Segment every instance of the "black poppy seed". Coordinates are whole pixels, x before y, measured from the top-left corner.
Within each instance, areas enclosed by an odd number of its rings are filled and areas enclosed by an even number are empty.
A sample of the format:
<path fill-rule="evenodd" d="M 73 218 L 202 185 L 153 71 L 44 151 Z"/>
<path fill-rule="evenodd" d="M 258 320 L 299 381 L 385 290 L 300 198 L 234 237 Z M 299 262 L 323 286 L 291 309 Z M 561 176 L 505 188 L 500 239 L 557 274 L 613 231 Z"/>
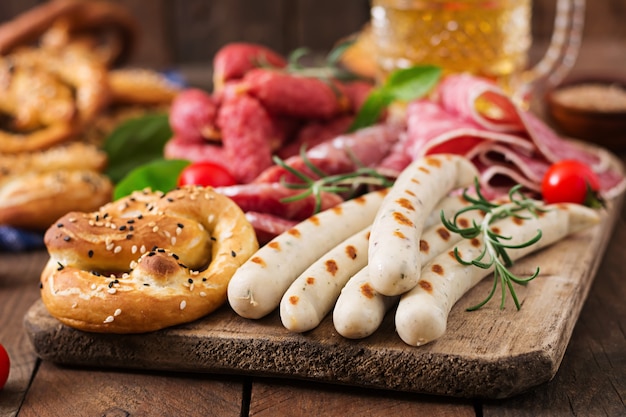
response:
<path fill-rule="evenodd" d="M 92 271 L 91 274 L 95 275 L 93 276 L 98 276 L 98 277 L 102 275 L 100 273 L 96 271 Z"/>
<path fill-rule="evenodd" d="M 116 278 L 113 282 L 113 283 L 118 284 L 119 282 L 118 278 L 117 280 Z"/>
<path fill-rule="evenodd" d="M 178 223 L 177 226 L 182 229 L 183 227 L 184 229 L 184 225 L 182 223 Z"/>
<path fill-rule="evenodd" d="M 127 226 L 123 225 L 118 228 L 120 229 L 118 230 L 123 231 L 127 229 Z"/>
<path fill-rule="evenodd" d="M 158 245 L 157 247 L 156 245 L 152 247 L 151 251 L 154 251 L 158 249 Z"/>
<path fill-rule="evenodd" d="M 171 255 L 174 259 L 179 260 L 179 256 L 176 254 L 172 253 L 172 255 Z"/>
<path fill-rule="evenodd" d="M 128 240 L 132 239 L 133 235 L 131 234 L 127 234 L 126 237 L 127 241 Z"/>
<path fill-rule="evenodd" d="M 189 278 L 188 281 L 189 284 L 192 284 L 193 283 L 193 279 Z"/>
<path fill-rule="evenodd" d="M 167 198 L 168 203 L 169 202 L 173 202 L 174 200 L 171 198 Z"/>
<path fill-rule="evenodd" d="M 207 280 L 206 276 L 205 278 L 204 276 L 202 279 L 203 282 L 206 282 Z"/>
<path fill-rule="evenodd" d="M 96 214 L 95 219 L 97 221 L 99 221 L 100 217 L 99 218 L 99 214 Z"/>
<path fill-rule="evenodd" d="M 143 215 L 141 214 L 140 213 L 137 217 L 137 219 L 143 219 Z"/>
<path fill-rule="evenodd" d="M 65 227 L 64 226 L 64 224 L 62 223 L 57 223 L 56 227 L 57 226 L 59 228 Z"/>
<path fill-rule="evenodd" d="M 109 215 L 109 213 L 105 213 L 103 216 L 103 219 L 106 219 Z"/>
<path fill-rule="evenodd" d="M 150 286 L 150 284 L 148 283 L 143 283 L 144 286 Z"/>
<path fill-rule="evenodd" d="M 94 253 L 94 251 L 93 250 L 89 250 L 88 253 L 88 257 L 91 258 L 93 257 Z"/>
<path fill-rule="evenodd" d="M 178 265 L 182 268 L 186 268 L 184 269 L 189 268 L 187 266 L 181 263 L 178 263 Z"/>
<path fill-rule="evenodd" d="M 160 248 L 156 250 L 158 251 L 157 252 L 161 253 L 165 253 L 165 249 L 161 248 Z"/>
<path fill-rule="evenodd" d="M 64 269 L 64 265 L 59 262 L 57 262 L 58 266 L 57 270 L 59 271 L 63 269 Z"/>
<path fill-rule="evenodd" d="M 236 257 L 237 255 L 235 251 L 231 251 L 231 255 L 232 257 Z"/>
<path fill-rule="evenodd" d="M 108 287 L 108 288 L 112 288 L 114 284 L 114 283 L 113 281 L 109 282 Z"/>
<path fill-rule="evenodd" d="M 147 256 L 151 256 L 149 257 L 156 255 L 156 253 L 152 251 L 150 252 L 149 252 Z"/>
<path fill-rule="evenodd" d="M 64 241 L 69 242 L 71 239 L 71 237 L 69 236 L 64 236 L 63 239 Z"/>
<path fill-rule="evenodd" d="M 42 289 L 43 287 L 43 283 L 40 282 L 39 285 L 39 289 Z"/>
<path fill-rule="evenodd" d="M 211 235 L 210 240 L 214 241 L 218 240 L 214 237 L 212 236 Z"/>
<path fill-rule="evenodd" d="M 134 231 L 134 229 L 135 231 L 134 226 L 130 226 L 129 229 L 129 231 Z"/>

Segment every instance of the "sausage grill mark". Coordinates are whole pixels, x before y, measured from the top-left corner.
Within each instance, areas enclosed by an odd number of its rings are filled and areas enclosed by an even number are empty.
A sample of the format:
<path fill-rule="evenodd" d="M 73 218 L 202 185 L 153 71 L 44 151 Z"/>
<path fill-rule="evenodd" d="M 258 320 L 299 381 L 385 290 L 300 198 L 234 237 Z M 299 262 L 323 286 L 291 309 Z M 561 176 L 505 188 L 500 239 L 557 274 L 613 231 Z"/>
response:
<path fill-rule="evenodd" d="M 346 247 L 346 254 L 349 258 L 354 259 L 357 257 L 357 250 L 354 246 L 350 245 Z"/>
<path fill-rule="evenodd" d="M 437 264 L 433 264 L 435 265 L 432 265 L 431 270 L 435 273 L 439 275 L 443 275 L 444 273 L 444 269 L 441 265 Z"/>
<path fill-rule="evenodd" d="M 338 270 L 338 266 L 336 261 L 334 260 L 329 260 L 325 262 L 327 272 L 329 272 L 332 276 L 336 276 L 335 275 Z"/>
<path fill-rule="evenodd" d="M 433 289 L 432 285 L 428 281 L 424 280 L 420 280 L 418 284 L 422 289 L 429 293 L 432 293 Z"/>
<path fill-rule="evenodd" d="M 370 283 L 365 283 L 359 288 L 361 288 L 361 292 L 366 298 L 370 299 L 374 298 L 374 297 L 376 293 L 374 289 L 368 284 Z"/>
<path fill-rule="evenodd" d="M 429 252 L 430 248 L 428 242 L 422 239 L 420 239 L 420 252 L 427 253 Z"/>

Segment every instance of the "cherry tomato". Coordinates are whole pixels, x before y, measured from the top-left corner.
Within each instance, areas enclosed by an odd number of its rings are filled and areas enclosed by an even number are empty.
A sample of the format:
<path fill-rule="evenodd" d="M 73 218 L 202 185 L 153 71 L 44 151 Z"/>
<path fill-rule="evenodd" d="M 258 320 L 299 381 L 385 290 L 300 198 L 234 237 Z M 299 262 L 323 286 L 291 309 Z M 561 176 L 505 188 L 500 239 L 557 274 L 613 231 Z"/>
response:
<path fill-rule="evenodd" d="M 3 388 L 8 379 L 10 367 L 10 360 L 7 352 L 4 347 L 0 343 L 0 390 Z"/>
<path fill-rule="evenodd" d="M 237 183 L 235 179 L 229 171 L 220 165 L 210 162 L 196 162 L 185 167 L 178 177 L 178 186 L 193 184 L 194 185 L 211 186 L 216 187 L 233 185 Z"/>
<path fill-rule="evenodd" d="M 554 203 L 567 202 L 581 204 L 590 204 L 593 200 L 598 201 L 597 193 L 600 188 L 599 181 L 597 176 L 587 164 L 574 160 L 563 160 L 552 164 L 544 176 L 542 183 L 542 193 L 544 201 L 549 204 Z"/>

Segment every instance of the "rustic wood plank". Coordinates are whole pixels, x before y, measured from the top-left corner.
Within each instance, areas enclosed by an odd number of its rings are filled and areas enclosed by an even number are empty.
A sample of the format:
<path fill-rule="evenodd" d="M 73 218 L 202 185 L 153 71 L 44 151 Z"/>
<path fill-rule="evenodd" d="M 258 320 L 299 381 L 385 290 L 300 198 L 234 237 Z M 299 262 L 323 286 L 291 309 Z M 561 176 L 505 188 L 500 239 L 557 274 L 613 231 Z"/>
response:
<path fill-rule="evenodd" d="M 196 415 L 222 417 L 230 416 L 237 417 L 241 415 L 243 380 L 231 377 L 214 377 L 189 374 L 163 375 L 133 372 L 99 371 L 58 367 L 50 363 L 44 362 L 39 369 L 19 414 L 20 417 L 39 416 L 74 416 L 85 415 L 128 416 L 132 415 L 151 416 L 185 416 Z"/>
<path fill-rule="evenodd" d="M 530 274 L 541 264 L 542 274 L 527 287 L 518 289 L 518 296 L 524 307 L 520 312 L 510 306 L 503 312 L 495 302 L 476 312 L 466 313 L 465 308 L 478 302 L 488 293 L 491 283 L 487 279 L 471 291 L 452 309 L 447 333 L 435 343 L 417 348 L 407 347 L 395 334 L 392 315 L 388 315 L 381 329 L 369 338 L 360 341 L 346 340 L 335 333 L 330 316 L 317 328 L 304 334 L 292 334 L 281 325 L 277 312 L 257 321 L 245 320 L 233 313 L 227 306 L 195 323 L 144 335 L 89 334 L 62 326 L 48 315 L 41 303 L 36 303 L 28 313 L 26 323 L 38 353 L 46 360 L 79 365 L 170 370 L 239 373 L 311 380 L 366 387 L 461 397 L 505 398 L 550 380 L 556 372 L 600 261 L 617 213 L 611 204 L 602 224 L 572 236 L 517 263 L 514 272 L 522 276 Z M 169 346 L 173 356 L 164 358 L 160 346 Z M 121 352 L 119 345 L 130 347 Z"/>
<path fill-rule="evenodd" d="M 331 50 L 338 40 L 359 31 L 369 19 L 369 0 L 352 0 L 348 1 L 324 0 L 301 0 L 293 2 L 294 6 L 293 14 L 291 18 L 294 22 L 295 30 L 291 39 L 286 39 L 287 47 L 291 50 L 300 47 L 306 47 L 316 51 L 325 52 Z"/>
<path fill-rule="evenodd" d="M 484 405 L 483 413 L 484 417 L 497 416 L 516 417 L 540 415 L 581 416 L 614 416 L 623 415 L 626 411 L 626 358 L 623 354 L 626 350 L 626 312 L 623 258 L 626 239 L 626 206 L 622 211 L 604 260 L 598 271 L 597 276 L 573 333 L 571 343 L 565 355 L 561 368 L 552 381 L 539 388 L 504 402 L 489 402 Z"/>
<path fill-rule="evenodd" d="M 317 415 L 388 417 L 392 415 L 404 416 L 409 415 L 415 416 L 420 415 L 435 417 L 476 417 L 476 412 L 473 403 L 468 400 L 461 400 L 414 395 L 404 393 L 350 388 L 303 382 L 296 385 L 282 381 L 262 380 L 255 379 L 252 388 L 249 413 L 250 417 L 271 417 L 279 415 L 288 415 L 293 417 Z"/>
<path fill-rule="evenodd" d="M 5 387 L 0 393 L 0 417 L 16 416 L 28 388 L 30 379 L 37 362 L 37 356 L 23 329 L 23 318 L 30 305 L 39 298 L 38 277 L 47 259 L 47 254 L 43 252 L 29 252 L 25 253 L 0 253 L 0 343 L 7 349 L 11 362 L 9 378 Z"/>

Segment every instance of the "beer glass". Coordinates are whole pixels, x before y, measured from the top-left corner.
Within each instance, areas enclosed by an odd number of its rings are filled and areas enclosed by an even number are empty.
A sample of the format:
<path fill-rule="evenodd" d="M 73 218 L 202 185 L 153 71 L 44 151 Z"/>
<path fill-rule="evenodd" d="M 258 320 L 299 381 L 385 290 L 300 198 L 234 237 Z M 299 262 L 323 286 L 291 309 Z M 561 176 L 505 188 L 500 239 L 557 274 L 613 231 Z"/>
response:
<path fill-rule="evenodd" d="M 543 58 L 532 68 L 528 68 L 528 56 L 532 41 L 532 0 L 371 0 L 371 29 L 381 79 L 395 69 L 418 64 L 428 64 L 440 66 L 445 73 L 468 72 L 495 80 L 518 101 L 527 103 L 533 90 L 540 86 L 547 88 L 558 84 L 572 67 L 576 59 L 581 39 L 585 4 L 584 0 L 556 0 L 555 20 L 550 44 Z"/>

